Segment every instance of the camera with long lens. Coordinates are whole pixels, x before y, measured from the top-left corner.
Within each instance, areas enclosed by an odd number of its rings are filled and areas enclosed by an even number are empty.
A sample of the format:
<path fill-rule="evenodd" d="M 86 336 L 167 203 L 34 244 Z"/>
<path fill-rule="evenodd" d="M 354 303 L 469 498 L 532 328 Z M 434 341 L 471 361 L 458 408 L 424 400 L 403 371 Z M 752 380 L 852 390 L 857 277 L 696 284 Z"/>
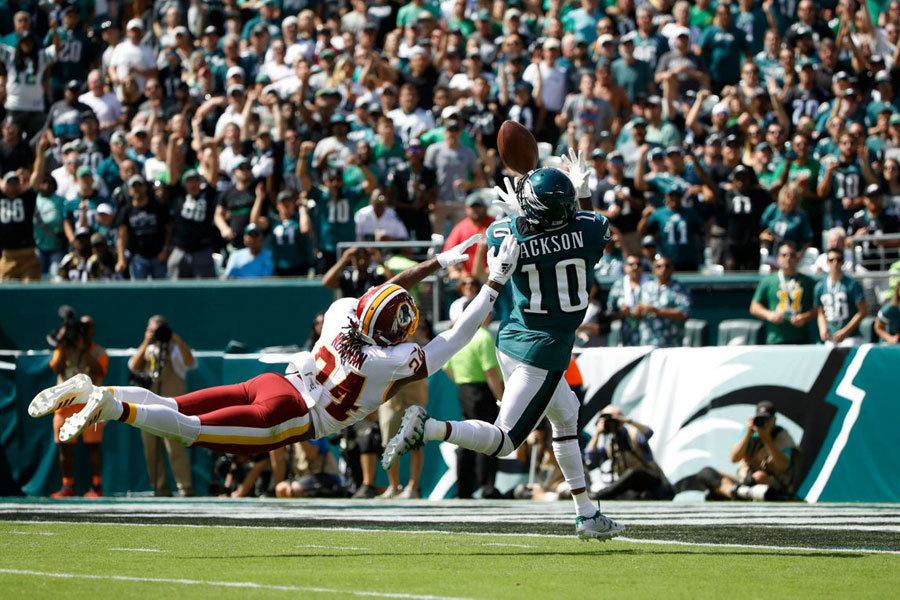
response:
<path fill-rule="evenodd" d="M 169 325 L 165 323 L 161 323 L 156 329 L 154 333 L 153 341 L 165 344 L 171 341 L 172 336 L 173 332 Z"/>
<path fill-rule="evenodd" d="M 622 426 L 622 421 L 615 416 L 611 415 L 605 415 L 602 417 L 603 421 L 603 432 L 611 434 L 617 434 L 621 430 Z"/>
<path fill-rule="evenodd" d="M 763 416 L 755 416 L 753 419 L 753 423 L 755 427 L 760 428 L 764 428 L 766 425 L 769 417 Z"/>
<path fill-rule="evenodd" d="M 71 346 L 75 346 L 84 335 L 85 331 L 85 327 L 79 320 L 76 311 L 71 307 L 67 305 L 61 305 L 58 310 L 58 316 L 60 320 L 60 324 L 57 329 L 50 332 L 47 336 L 47 341 L 50 346 L 54 348 L 61 345 Z"/>

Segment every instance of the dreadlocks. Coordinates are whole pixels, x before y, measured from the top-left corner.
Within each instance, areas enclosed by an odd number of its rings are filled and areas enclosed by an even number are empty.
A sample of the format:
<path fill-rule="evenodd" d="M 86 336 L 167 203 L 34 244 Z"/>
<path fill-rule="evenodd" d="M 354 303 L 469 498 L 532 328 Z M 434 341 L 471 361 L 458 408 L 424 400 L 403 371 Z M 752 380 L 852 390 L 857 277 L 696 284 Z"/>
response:
<path fill-rule="evenodd" d="M 342 328 L 342 333 L 338 335 L 333 345 L 338 352 L 342 360 L 357 369 L 361 369 L 366 357 L 362 350 L 368 344 L 363 338 L 358 326 L 358 322 L 348 316 L 348 324 Z"/>

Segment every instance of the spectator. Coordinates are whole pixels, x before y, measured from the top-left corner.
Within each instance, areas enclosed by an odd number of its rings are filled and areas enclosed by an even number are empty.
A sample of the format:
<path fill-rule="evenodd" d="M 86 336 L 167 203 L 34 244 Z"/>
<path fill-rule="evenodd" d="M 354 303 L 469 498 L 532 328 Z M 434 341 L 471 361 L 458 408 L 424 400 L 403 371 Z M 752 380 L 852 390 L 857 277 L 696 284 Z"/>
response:
<path fill-rule="evenodd" d="M 387 206 L 387 198 L 383 190 L 376 188 L 370 193 L 369 205 L 358 210 L 354 217 L 357 241 L 376 241 L 407 240 L 409 235 L 404 225 L 393 208 Z"/>
<path fill-rule="evenodd" d="M 638 35 L 636 31 L 629 31 L 620 38 L 619 43 L 620 58 L 613 60 L 610 67 L 614 83 L 624 89 L 629 102 L 635 102 L 639 95 L 648 95 L 653 78 L 653 72 L 648 64 L 635 56 L 635 40 Z"/>
<path fill-rule="evenodd" d="M 7 172 L 0 183 L 0 223 L 0 281 L 21 280 L 25 281 L 38 280 L 41 274 L 41 265 L 36 246 L 34 233 L 37 204 L 37 194 L 34 189 L 35 184 L 44 177 L 44 154 L 49 144 L 48 135 L 42 134 L 39 141 L 37 154 L 27 187 L 23 186 L 19 175 L 13 171 Z"/>
<path fill-rule="evenodd" d="M 648 426 L 626 417 L 618 407 L 608 405 L 602 410 L 597 422 L 596 431 L 586 448 L 585 453 L 589 467 L 602 465 L 607 460 L 611 461 L 610 470 L 612 482 L 598 491 L 596 497 L 604 500 L 627 499 L 669 500 L 674 496 L 672 488 L 663 471 L 655 461 L 648 442 L 654 433 Z"/>
<path fill-rule="evenodd" d="M 262 277 L 271 277 L 274 273 L 274 265 L 271 251 L 264 247 L 264 242 L 261 231 L 256 224 L 250 223 L 245 227 L 243 237 L 243 247 L 231 253 L 224 274 L 224 279 L 236 279 Z"/>
<path fill-rule="evenodd" d="M 12 116 L 8 116 L 3 120 L 2 129 L 2 138 L 0 138 L 0 166 L 4 172 L 15 171 L 24 168 L 30 168 L 34 161 L 34 153 L 31 147 L 22 135 L 22 131 Z M 41 119 L 46 118 L 41 110 Z"/>
<path fill-rule="evenodd" d="M 803 210 L 798 208 L 799 200 L 799 190 L 795 184 L 789 184 L 782 188 L 778 195 L 777 203 L 770 204 L 764 211 L 760 223 L 762 230 L 759 235 L 759 239 L 771 252 L 787 243 L 803 252 L 812 244 L 813 233 L 807 215 Z"/>
<path fill-rule="evenodd" d="M 624 174 L 625 164 L 622 154 L 617 151 L 609 154 L 607 158 L 609 172 L 605 179 L 598 183 L 598 188 L 608 188 L 603 192 L 597 212 L 609 219 L 613 227 L 618 230 L 622 245 L 629 252 L 635 252 L 639 249 L 641 235 L 637 229 L 645 203 L 643 196 L 638 193 L 633 180 Z"/>
<path fill-rule="evenodd" d="M 850 219 L 862 205 L 865 187 L 863 180 L 870 185 L 877 183 L 868 163 L 867 151 L 864 145 L 857 146 L 853 135 L 846 131 L 839 137 L 839 159 L 828 161 L 818 186 L 818 195 L 823 199 L 825 210 L 823 226 L 826 230 L 837 226 L 848 227 Z"/>
<path fill-rule="evenodd" d="M 900 218 L 884 211 L 884 196 L 881 187 L 877 184 L 871 184 L 866 190 L 864 197 L 864 208 L 856 212 L 849 220 L 849 229 L 852 233 L 849 243 L 853 244 L 855 239 L 860 236 L 876 236 L 884 234 L 895 234 L 900 233 Z M 896 248 L 900 247 L 900 240 L 879 240 L 862 242 L 862 258 L 868 268 L 886 270 L 889 264 L 895 261 L 898 257 L 898 252 Z"/>
<path fill-rule="evenodd" d="M 876 334 L 883 343 L 896 345 L 900 343 L 900 285 L 896 285 L 889 301 L 878 311 L 876 320 L 874 324 L 874 330 Z"/>
<path fill-rule="evenodd" d="M 320 439 L 306 442 L 297 442 L 288 448 L 288 460 L 289 468 L 288 477 L 283 481 L 277 483 L 275 487 L 276 497 L 344 497 L 346 493 L 341 484 L 337 461 L 329 448 L 328 440 Z"/>
<path fill-rule="evenodd" d="M 137 280 L 165 278 L 167 261 L 171 247 L 172 229 L 171 218 L 167 209 L 150 196 L 146 182 L 140 175 L 134 175 L 129 180 L 130 203 L 122 206 L 117 214 L 118 238 L 118 260 L 115 271 L 122 273 L 128 268 L 131 279 Z M 131 259 L 125 259 L 127 251 Z"/>
<path fill-rule="evenodd" d="M 779 270 L 761 280 L 754 294 L 750 309 L 750 315 L 767 322 L 766 344 L 806 344 L 812 341 L 807 324 L 818 314 L 814 307 L 815 283 L 810 277 L 797 272 L 798 254 L 796 246 L 789 242 L 783 242 L 778 248 L 777 258 Z"/>
<path fill-rule="evenodd" d="M 485 186 L 485 181 L 475 153 L 471 148 L 460 145 L 459 141 L 462 128 L 462 121 L 455 115 L 445 120 L 446 140 L 429 146 L 425 153 L 424 165 L 435 171 L 437 182 L 437 201 L 433 214 L 433 230 L 440 235 L 444 234 L 448 226 L 452 229 L 455 224 L 462 220 L 465 210 L 462 200 L 468 192 Z"/>
<path fill-rule="evenodd" d="M 190 348 L 178 334 L 173 331 L 164 316 L 156 315 L 149 319 L 142 342 L 128 362 L 128 369 L 136 376 L 136 383 L 162 397 L 171 399 L 187 393 L 186 372 L 196 367 L 196 361 Z M 145 458 L 150 481 L 156 496 L 171 496 L 165 465 L 165 452 L 168 457 L 180 496 L 194 496 L 194 491 L 188 450 L 183 445 L 142 431 Z"/>
<path fill-rule="evenodd" d="M 818 256 L 814 264 L 813 274 L 817 276 L 825 275 L 829 272 L 830 268 L 828 260 L 828 251 L 835 249 L 841 250 L 844 260 L 840 261 L 842 269 L 846 274 L 852 274 L 853 270 L 853 249 L 846 244 L 846 233 L 843 228 L 837 227 L 826 232 L 826 246 L 825 251 Z"/>
<path fill-rule="evenodd" d="M 429 206 L 435 202 L 437 181 L 435 171 L 424 165 L 424 149 L 418 139 L 413 139 L 406 150 L 405 158 L 388 168 L 385 182 L 390 204 L 408 232 L 414 235 L 417 240 L 430 240 L 432 231 L 429 216 Z"/>
<path fill-rule="evenodd" d="M 56 181 L 50 176 L 44 176 L 39 184 L 34 219 L 34 237 L 40 261 L 40 271 L 42 276 L 55 268 L 64 255 L 63 234 L 64 210 L 65 199 L 56 194 Z"/>
<path fill-rule="evenodd" d="M 771 401 L 763 400 L 757 404 L 755 415 L 747 418 L 747 430 L 731 450 L 730 458 L 732 463 L 739 463 L 737 474 L 721 472 L 708 467 L 679 481 L 674 486 L 676 493 L 688 490 L 706 491 L 708 500 L 734 499 L 751 500 L 766 500 L 789 499 L 794 495 L 794 469 L 798 459 L 799 450 L 788 432 L 776 424 L 776 412 Z"/>
<path fill-rule="evenodd" d="M 646 233 L 657 236 L 660 241 L 660 252 L 671 260 L 677 271 L 697 271 L 699 266 L 702 250 L 702 233 L 706 227 L 697 210 L 682 205 L 682 191 L 674 186 L 665 194 L 665 206 L 658 209 L 648 205 L 643 211 L 641 220 L 638 225 L 638 230 L 642 235 Z"/>
<path fill-rule="evenodd" d="M 351 207 L 356 205 L 361 198 L 358 190 L 344 188 L 342 169 L 334 168 L 326 169 L 323 176 L 323 186 L 313 186 L 306 164 L 306 158 L 312 147 L 312 142 L 304 142 L 301 146 L 301 152 L 298 165 L 300 182 L 307 195 L 309 213 L 316 233 L 317 247 L 317 271 L 323 273 L 337 262 L 337 243 L 356 240 L 356 229 Z"/>
<path fill-rule="evenodd" d="M 90 277 L 88 260 L 93 252 L 90 243 L 91 229 L 80 224 L 76 229 L 71 244 L 71 250 L 59 262 L 57 268 L 57 280 L 73 282 L 82 281 L 88 281 Z"/>
<path fill-rule="evenodd" d="M 50 108 L 44 128 L 50 131 L 54 140 L 58 140 L 61 145 L 81 137 L 80 123 L 82 114 L 92 109 L 77 99 L 81 89 L 81 82 L 73 79 L 66 84 L 63 98 L 53 104 Z"/>
<path fill-rule="evenodd" d="M 95 327 L 93 319 L 85 314 L 79 320 L 69 308 L 69 313 L 63 325 L 54 337 L 55 345 L 49 365 L 50 369 L 57 375 L 57 382 L 61 383 L 78 374 L 88 375 L 93 385 L 100 385 L 108 370 L 109 360 L 106 350 L 94 341 Z M 59 439 L 59 432 L 66 419 L 80 410 L 81 406 L 73 405 L 54 412 L 53 423 L 55 441 L 57 445 L 62 476 L 62 487 L 50 496 L 53 498 L 71 497 L 76 495 L 74 487 L 75 455 L 74 448 L 77 438 L 62 444 Z M 103 459 L 101 446 L 104 424 L 100 422 L 85 429 L 81 437 L 87 449 L 92 477 L 90 489 L 85 493 L 85 497 L 94 498 L 102 496 L 102 467 Z"/>
<path fill-rule="evenodd" d="M 107 281 L 117 277 L 115 269 L 117 260 L 116 256 L 111 252 L 106 237 L 101 233 L 93 233 L 90 237 L 90 242 L 91 254 L 87 261 L 86 267 L 88 275 L 88 279 L 92 281 Z"/>
<path fill-rule="evenodd" d="M 460 407 L 464 419 L 476 419 L 490 423 L 494 422 L 499 414 L 498 403 L 503 394 L 504 386 L 493 339 L 487 328 L 491 320 L 489 316 L 467 345 L 449 360 L 444 369 L 449 377 L 458 386 Z M 494 485 L 498 462 L 496 457 L 459 448 L 457 462 L 457 498 L 470 498 L 480 489 L 482 498 L 495 498 L 500 496 Z M 473 285 L 477 290 L 477 281 L 470 278 Z M 465 303 L 471 302 L 471 297 Z"/>
<path fill-rule="evenodd" d="M 691 306 L 690 293 L 684 285 L 672 278 L 674 269 L 672 260 L 664 255 L 657 258 L 653 265 L 656 279 L 648 281 L 641 286 L 639 302 L 632 312 L 639 321 L 640 340 L 642 345 L 650 345 L 661 348 L 683 346 L 685 323 L 690 314 Z"/>
<path fill-rule="evenodd" d="M 711 88 L 718 93 L 725 85 L 734 85 L 739 82 L 740 72 L 740 60 L 742 56 L 748 61 L 752 59 L 746 40 L 746 34 L 732 26 L 733 21 L 731 9 L 724 5 L 717 5 L 712 26 L 705 29 L 699 43 L 704 62 L 709 67 Z"/>
<path fill-rule="evenodd" d="M 469 195 L 466 201 L 466 217 L 455 225 L 445 241 L 444 251 L 464 241 L 477 234 L 483 234 L 495 219 L 487 214 L 487 199 L 484 193 L 477 191 Z M 476 269 L 476 259 L 486 268 L 486 255 L 479 258 L 479 252 L 471 254 L 466 262 L 456 266 L 449 267 L 447 271 L 450 279 L 457 279 L 464 274 L 470 274 Z"/>
<path fill-rule="evenodd" d="M 47 48 L 53 45 L 56 60 L 50 68 L 49 89 L 49 96 L 53 102 L 60 100 L 64 94 L 64 89 L 68 90 L 72 82 L 80 82 L 86 79 L 88 67 L 95 59 L 96 50 L 94 44 L 88 38 L 80 21 L 79 10 L 77 6 L 70 4 L 62 9 L 62 24 L 51 22 L 52 30 L 48 32 L 43 42 L 43 46 Z"/>
<path fill-rule="evenodd" d="M 827 251 L 828 271 L 826 277 L 816 283 L 814 293 L 819 335 L 824 344 L 846 347 L 858 346 L 862 341 L 858 328 L 867 311 L 863 288 L 859 283 L 843 272 L 843 249 L 833 248 Z"/>
<path fill-rule="evenodd" d="M 189 169 L 181 175 L 182 185 L 175 184 L 171 186 L 172 194 L 170 209 L 172 216 L 172 235 L 171 240 L 172 250 L 167 261 L 167 272 L 170 279 L 193 278 L 215 278 L 215 267 L 212 254 L 220 238 L 214 224 L 214 212 L 217 205 L 215 183 L 207 180 L 195 169 Z M 170 166 L 174 163 L 173 152 L 169 152 L 169 181 L 178 182 L 178 172 Z M 170 141 L 170 148 L 174 148 L 177 138 L 173 137 Z"/>
<path fill-rule="evenodd" d="M 238 156 L 233 162 L 233 184 L 224 191 L 215 210 L 214 221 L 223 239 L 235 248 L 243 248 L 243 239 L 238 236 L 237 232 L 243 232 L 250 221 L 250 214 L 255 200 L 252 174 L 250 162 L 243 156 Z"/>
<path fill-rule="evenodd" d="M 295 276 L 307 276 L 313 264 L 311 253 L 311 222 L 305 205 L 298 205 L 295 193 L 291 190 L 283 190 L 277 195 L 276 214 L 262 218 L 270 233 L 267 239 L 267 244 L 273 255 L 276 276 L 284 277 Z"/>
<path fill-rule="evenodd" d="M 108 74 L 110 81 L 115 88 L 120 99 L 122 98 L 122 82 L 129 76 L 133 77 L 139 91 L 143 93 L 148 79 L 156 76 L 158 72 L 157 65 L 152 49 L 141 42 L 144 35 L 144 24 L 139 18 L 133 18 L 127 22 L 126 31 L 126 38 L 117 45 L 111 56 Z"/>
<path fill-rule="evenodd" d="M 399 99 L 399 106 L 386 114 L 392 120 L 404 146 L 408 146 L 411 140 L 418 137 L 426 131 L 433 128 L 435 124 L 431 116 L 423 109 L 419 107 L 419 94 L 414 84 L 408 83 L 400 86 Z M 413 52 L 410 64 L 424 58 L 425 50 L 418 46 Z"/>
<path fill-rule="evenodd" d="M 385 271 L 379 260 L 372 260 L 373 254 L 376 259 L 380 256 L 374 251 L 353 247 L 345 250 L 340 260 L 333 265 L 323 276 L 322 283 L 327 288 L 340 289 L 343 297 L 360 298 L 368 289 L 378 286 L 388 280 Z"/>
<path fill-rule="evenodd" d="M 759 227 L 763 212 L 771 200 L 769 194 L 759 186 L 753 170 L 743 165 L 738 165 L 729 176 L 730 183 L 720 186 L 717 203 L 716 220 L 724 230 L 724 253 L 719 261 L 714 256 L 713 261 L 723 265 L 728 270 L 756 270 L 759 265 Z"/>
<path fill-rule="evenodd" d="M 110 139 L 110 136 L 121 123 L 122 117 L 122 104 L 113 92 L 105 90 L 103 72 L 99 69 L 94 69 L 88 75 L 87 81 L 88 91 L 80 96 L 78 100 L 89 107 L 98 118 L 101 136 L 105 139 Z"/>
<path fill-rule="evenodd" d="M 625 275 L 615 281 L 610 291 L 607 302 L 607 311 L 610 318 L 621 320 L 620 344 L 624 346 L 637 346 L 641 344 L 641 337 L 639 325 L 639 318 L 634 314 L 641 301 L 641 291 L 643 286 L 649 282 L 649 278 L 643 271 L 643 263 L 640 255 L 630 254 L 625 258 Z"/>

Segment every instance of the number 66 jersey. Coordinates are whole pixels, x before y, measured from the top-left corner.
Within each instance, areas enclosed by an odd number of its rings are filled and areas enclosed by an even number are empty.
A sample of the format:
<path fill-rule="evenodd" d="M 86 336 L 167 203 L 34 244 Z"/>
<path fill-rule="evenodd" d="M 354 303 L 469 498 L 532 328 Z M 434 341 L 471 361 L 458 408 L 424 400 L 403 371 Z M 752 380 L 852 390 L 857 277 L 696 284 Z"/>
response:
<path fill-rule="evenodd" d="M 501 325 L 496 346 L 499 351 L 526 364 L 547 370 L 564 371 L 569 364 L 577 327 L 581 324 L 589 304 L 589 293 L 594 266 L 601 257 L 610 237 L 608 221 L 602 216 L 586 211 L 577 211 L 571 222 L 550 230 L 543 230 L 522 217 L 498 219 L 488 228 L 487 239 L 489 247 L 498 247 L 506 235 L 514 235 L 520 243 L 519 261 L 512 277 L 513 310 Z"/>
<path fill-rule="evenodd" d="M 372 413 L 395 393 L 399 381 L 412 375 L 424 364 L 424 354 L 417 344 L 405 343 L 384 347 L 373 345 L 363 345 L 360 352 L 343 361 L 338 350 L 343 330 L 356 315 L 357 298 L 344 298 L 333 303 L 325 315 L 321 335 L 312 352 L 315 363 L 314 382 L 307 383 L 315 403 L 309 410 L 316 437 L 320 438 L 332 435 Z"/>

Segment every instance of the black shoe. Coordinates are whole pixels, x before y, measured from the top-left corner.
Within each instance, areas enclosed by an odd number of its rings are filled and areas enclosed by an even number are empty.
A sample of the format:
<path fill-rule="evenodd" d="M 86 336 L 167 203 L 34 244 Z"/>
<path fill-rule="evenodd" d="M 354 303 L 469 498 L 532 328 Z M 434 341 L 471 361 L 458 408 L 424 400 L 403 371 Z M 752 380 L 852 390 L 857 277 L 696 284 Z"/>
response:
<path fill-rule="evenodd" d="M 370 499 L 375 497 L 376 493 L 374 486 L 364 484 L 353 494 L 352 499 Z"/>

